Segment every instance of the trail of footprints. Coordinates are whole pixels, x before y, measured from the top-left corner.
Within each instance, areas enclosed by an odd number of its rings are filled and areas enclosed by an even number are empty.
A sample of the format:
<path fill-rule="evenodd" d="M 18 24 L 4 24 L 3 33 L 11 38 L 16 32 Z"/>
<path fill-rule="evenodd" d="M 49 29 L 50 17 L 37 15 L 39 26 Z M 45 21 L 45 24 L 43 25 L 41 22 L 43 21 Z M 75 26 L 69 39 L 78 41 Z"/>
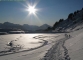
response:
<path fill-rule="evenodd" d="M 40 59 L 41 60 L 70 60 L 70 59 L 67 48 L 64 46 L 64 44 L 67 39 L 68 38 L 64 38 L 60 40 L 56 43 L 56 44 L 52 46 L 52 49 L 51 47 L 45 55 L 44 58 Z M 62 51 L 62 49 L 63 49 L 63 50 Z"/>

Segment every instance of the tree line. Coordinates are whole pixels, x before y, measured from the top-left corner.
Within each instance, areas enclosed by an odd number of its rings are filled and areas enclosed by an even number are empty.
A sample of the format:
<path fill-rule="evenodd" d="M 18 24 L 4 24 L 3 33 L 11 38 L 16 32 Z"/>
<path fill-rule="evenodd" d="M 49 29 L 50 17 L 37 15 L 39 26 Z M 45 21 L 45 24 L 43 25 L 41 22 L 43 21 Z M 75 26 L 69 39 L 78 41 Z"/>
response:
<path fill-rule="evenodd" d="M 80 10 L 75 11 L 74 13 L 70 13 L 67 18 L 67 20 L 70 20 L 75 22 L 73 23 L 78 23 L 74 20 L 77 20 L 74 18 L 78 13 L 79 15 Z M 57 28 L 60 23 L 64 21 L 64 19 L 59 19 L 59 21 L 56 21 L 52 27 L 48 27 L 45 31 L 54 30 Z M 82 15 L 82 21 L 83 19 L 83 13 Z M 81 10 L 83 11 L 83 7 Z"/>

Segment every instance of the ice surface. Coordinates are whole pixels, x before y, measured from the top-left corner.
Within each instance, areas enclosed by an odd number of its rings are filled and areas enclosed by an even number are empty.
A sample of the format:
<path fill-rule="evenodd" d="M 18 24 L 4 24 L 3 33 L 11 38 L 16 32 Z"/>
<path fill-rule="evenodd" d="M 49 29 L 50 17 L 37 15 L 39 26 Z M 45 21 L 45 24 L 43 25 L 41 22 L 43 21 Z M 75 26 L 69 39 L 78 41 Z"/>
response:
<path fill-rule="evenodd" d="M 37 60 L 42 59 L 47 51 L 51 48 L 54 43 L 55 45 L 56 40 L 59 40 L 61 38 L 57 38 L 62 34 L 13 34 L 11 35 L 1 35 L 0 38 L 0 42 L 1 40 L 0 44 L 1 42 L 0 47 L 0 51 L 5 51 L 4 50 L 4 49 L 7 50 L 8 46 L 6 44 L 11 41 L 13 41 L 14 45 L 14 46 L 19 45 L 23 45 L 23 48 L 26 50 L 21 49 L 24 51 L 18 52 L 17 51 L 12 53 L 10 52 L 7 53 L 7 52 L 2 53 L 0 52 L 0 60 L 12 60 L 10 59 L 15 60 Z M 31 50 L 28 50 L 24 48 L 31 48 Z"/>

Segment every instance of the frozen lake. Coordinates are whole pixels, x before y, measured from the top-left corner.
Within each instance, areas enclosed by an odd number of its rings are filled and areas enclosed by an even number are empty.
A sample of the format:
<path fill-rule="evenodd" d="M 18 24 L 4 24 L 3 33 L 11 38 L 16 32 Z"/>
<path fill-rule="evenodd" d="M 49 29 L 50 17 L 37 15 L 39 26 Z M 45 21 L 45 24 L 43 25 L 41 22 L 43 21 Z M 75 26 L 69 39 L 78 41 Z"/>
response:
<path fill-rule="evenodd" d="M 17 51 L 17 49 L 21 51 L 24 50 L 29 50 L 30 49 L 42 47 L 43 45 L 47 44 L 48 40 L 50 40 L 50 41 L 55 38 L 55 37 L 59 35 L 60 34 L 54 35 L 56 34 L 10 34 L 8 35 L 0 35 L 0 51 L 7 51 L 11 49 L 15 51 L 16 49 Z M 12 46 L 8 45 L 11 41 L 12 42 Z"/>
<path fill-rule="evenodd" d="M 59 34 L 58 33 L 56 34 L 48 33 L 50 34 L 45 34 L 41 33 L 43 34 L 14 34 L 4 35 L 0 35 L 0 59 L 3 60 L 8 59 L 9 60 L 13 59 L 14 60 L 21 60 L 19 59 L 23 60 L 23 59 L 27 60 L 28 57 L 28 60 L 38 60 L 43 57 L 48 50 L 56 43 L 59 41 L 57 40 L 61 40 L 59 39 L 63 38 L 64 34 L 63 36 L 63 33 Z M 13 43 L 12 46 L 8 45 L 11 41 Z"/>

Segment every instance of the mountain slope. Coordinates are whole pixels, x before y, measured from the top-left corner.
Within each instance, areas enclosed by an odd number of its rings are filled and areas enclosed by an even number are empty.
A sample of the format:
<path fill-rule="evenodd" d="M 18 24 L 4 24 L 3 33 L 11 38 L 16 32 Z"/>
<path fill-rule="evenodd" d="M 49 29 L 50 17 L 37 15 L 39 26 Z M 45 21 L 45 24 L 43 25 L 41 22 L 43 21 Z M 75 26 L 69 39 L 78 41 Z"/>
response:
<path fill-rule="evenodd" d="M 74 31 L 78 29 L 77 26 L 79 26 L 83 24 L 83 9 L 81 10 L 78 11 L 78 9 L 76 12 L 72 13 L 70 13 L 67 19 L 61 22 L 57 22 L 59 23 L 55 26 L 52 27 L 56 30 L 54 31 Z"/>
<path fill-rule="evenodd" d="M 17 29 L 18 31 L 18 29 L 31 31 L 39 30 L 39 29 L 43 30 L 51 26 L 48 26 L 50 25 L 45 24 L 41 26 L 32 25 L 24 24 L 25 25 L 16 24 L 8 22 L 3 22 L 5 23 L 0 23 L 0 28 L 5 29 Z"/>
<path fill-rule="evenodd" d="M 38 28 L 41 29 L 45 29 L 49 27 L 51 27 L 51 26 L 47 24 L 44 24 Z"/>

